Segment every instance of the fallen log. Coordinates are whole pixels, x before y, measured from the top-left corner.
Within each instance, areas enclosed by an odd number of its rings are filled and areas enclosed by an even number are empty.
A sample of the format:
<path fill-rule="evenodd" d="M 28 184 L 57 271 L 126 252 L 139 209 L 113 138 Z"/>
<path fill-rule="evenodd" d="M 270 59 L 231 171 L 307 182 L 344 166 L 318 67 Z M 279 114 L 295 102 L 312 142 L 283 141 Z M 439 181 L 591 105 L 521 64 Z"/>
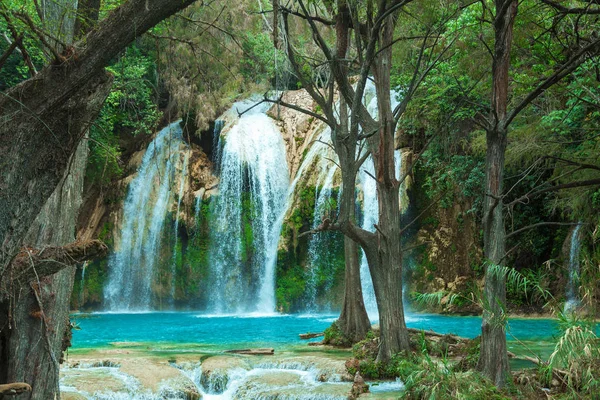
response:
<path fill-rule="evenodd" d="M 259 348 L 255 349 L 236 349 L 224 351 L 227 353 L 239 354 L 252 355 L 274 355 L 274 349 L 272 348 Z"/>
<path fill-rule="evenodd" d="M 9 384 L 4 384 L 0 385 L 0 400 L 4 396 L 12 396 L 21 394 L 25 392 L 30 392 L 32 389 L 30 385 L 26 383 L 13 383 Z"/>
<path fill-rule="evenodd" d="M 308 332 L 310 333 L 300 334 L 299 335 L 300 339 L 304 340 L 309 339 L 320 337 L 324 336 L 324 332 L 314 333 L 312 333 Z"/>
<path fill-rule="evenodd" d="M 428 337 L 447 338 L 453 340 L 455 343 L 469 341 L 470 339 L 450 334 L 442 334 L 429 330 L 424 330 L 412 328 L 407 328 L 407 329 L 409 333 L 420 334 L 418 335 L 423 334 Z"/>

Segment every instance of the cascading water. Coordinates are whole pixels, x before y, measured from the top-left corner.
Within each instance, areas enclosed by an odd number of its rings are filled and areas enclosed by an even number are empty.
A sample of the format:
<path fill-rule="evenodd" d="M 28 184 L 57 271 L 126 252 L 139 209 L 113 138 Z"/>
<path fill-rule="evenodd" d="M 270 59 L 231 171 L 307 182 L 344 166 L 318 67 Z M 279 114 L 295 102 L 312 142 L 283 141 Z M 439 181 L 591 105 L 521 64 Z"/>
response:
<path fill-rule="evenodd" d="M 80 307 L 84 304 L 84 300 L 85 278 L 85 274 L 88 263 L 88 261 L 85 261 L 82 265 L 81 271 L 80 292 L 79 299 L 79 303 Z"/>
<path fill-rule="evenodd" d="M 195 202 L 194 210 L 195 214 L 195 219 L 196 225 L 197 225 L 199 221 L 199 217 L 201 210 L 203 202 L 203 193 L 201 194 L 196 195 Z"/>
<path fill-rule="evenodd" d="M 219 194 L 211 205 L 212 209 L 210 257 L 212 294 L 210 308 L 214 313 L 237 313 L 250 312 L 271 313 L 275 311 L 275 287 L 274 276 L 278 242 L 281 226 L 278 219 L 284 210 L 289 182 L 287 163 L 282 135 L 273 122 L 265 113 L 265 108 L 258 107 L 243 115 L 221 139 L 224 143 L 221 149 Z M 234 108 L 245 109 L 249 107 L 237 104 Z"/>
<path fill-rule="evenodd" d="M 183 165 L 180 179 L 179 192 L 174 227 L 174 237 L 175 235 L 174 243 L 172 259 L 171 272 L 171 301 L 174 302 L 175 295 L 176 279 L 176 264 L 178 251 L 177 248 L 178 242 L 179 220 L 179 216 L 182 198 L 183 198 L 185 184 L 187 176 L 187 170 L 189 158 L 189 153 L 186 153 L 184 157 Z"/>
<path fill-rule="evenodd" d="M 338 167 L 333 163 L 322 156 L 319 160 L 317 167 L 318 173 L 315 189 L 315 193 L 316 197 L 312 225 L 312 229 L 316 228 L 322 223 L 321 218 L 330 211 L 332 197 L 334 178 Z M 308 253 L 309 257 L 310 273 L 306 291 L 308 299 L 307 311 L 312 312 L 317 312 L 317 289 L 319 268 L 320 264 L 328 262 L 328 241 L 331 235 L 331 232 L 323 232 L 310 238 Z"/>
<path fill-rule="evenodd" d="M 580 263 L 579 259 L 581 244 L 581 240 L 580 229 L 582 225 L 580 222 L 573 230 L 571 237 L 569 260 L 569 278 L 567 288 L 566 297 L 567 301 L 564 308 L 568 311 L 572 310 L 578 306 L 579 302 L 578 295 L 577 296 L 579 282 L 580 268 Z"/>
<path fill-rule="evenodd" d="M 179 122 L 175 122 L 161 130 L 149 146 L 143 158 L 136 177 L 130 183 L 128 193 L 124 203 L 123 220 L 120 238 L 116 243 L 115 250 L 109 260 L 109 278 L 104 290 L 105 307 L 112 311 L 121 310 L 137 311 L 148 310 L 152 307 L 152 284 L 155 277 L 155 267 L 163 226 L 171 201 L 171 187 L 175 177 L 177 164 L 182 162 L 181 152 L 187 147 L 182 138 L 182 132 Z"/>
<path fill-rule="evenodd" d="M 221 145 L 220 136 L 225 124 L 225 121 L 221 119 L 217 119 L 214 126 L 213 133 L 213 138 L 212 159 L 214 172 L 218 175 L 220 162 L 221 152 Z"/>

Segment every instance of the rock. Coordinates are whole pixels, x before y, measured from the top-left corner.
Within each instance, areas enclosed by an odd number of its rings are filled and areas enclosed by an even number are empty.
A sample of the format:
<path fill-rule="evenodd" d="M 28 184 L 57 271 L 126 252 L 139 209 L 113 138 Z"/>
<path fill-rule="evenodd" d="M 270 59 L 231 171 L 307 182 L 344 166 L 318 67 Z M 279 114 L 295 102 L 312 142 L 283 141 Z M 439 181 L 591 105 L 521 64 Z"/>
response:
<path fill-rule="evenodd" d="M 360 363 L 358 359 L 354 358 L 349 360 L 348 359 L 345 363 L 345 366 L 348 371 L 352 374 L 353 374 L 357 371 L 358 371 Z"/>
<path fill-rule="evenodd" d="M 358 398 L 361 394 L 369 392 L 369 386 L 367 385 L 362 377 L 359 372 L 357 372 L 354 377 L 354 382 L 351 391 L 351 398 L 354 399 Z"/>
<path fill-rule="evenodd" d="M 215 357 L 210 357 L 203 361 L 201 365 L 202 372 L 200 378 L 200 383 L 205 391 L 211 394 L 221 394 L 226 388 L 229 381 L 229 370 L 242 369 L 246 370 L 250 369 L 245 358 L 233 356 L 213 356 Z"/>
<path fill-rule="evenodd" d="M 7 396 L 11 396 L 20 394 L 26 392 L 30 392 L 32 389 L 30 385 L 26 383 L 12 383 L 0 385 L 0 394 Z"/>
<path fill-rule="evenodd" d="M 187 378 L 183 376 L 180 376 L 177 378 L 161 382 L 161 389 L 158 394 L 163 398 L 173 398 L 189 400 L 198 400 L 202 398 L 201 394 L 198 391 L 194 384 Z"/>

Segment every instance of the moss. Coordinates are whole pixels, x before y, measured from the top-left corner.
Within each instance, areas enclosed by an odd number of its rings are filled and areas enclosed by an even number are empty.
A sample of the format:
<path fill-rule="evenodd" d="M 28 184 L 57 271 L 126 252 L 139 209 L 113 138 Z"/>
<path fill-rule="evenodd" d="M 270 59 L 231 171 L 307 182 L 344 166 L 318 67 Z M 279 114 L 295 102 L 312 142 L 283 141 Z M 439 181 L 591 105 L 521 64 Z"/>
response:
<path fill-rule="evenodd" d="M 283 271 L 279 271 L 277 280 L 276 297 L 277 305 L 280 312 L 287 312 L 296 311 L 301 307 L 298 303 L 304 294 L 306 286 L 306 279 L 303 268 L 297 266 L 291 268 Z"/>
<path fill-rule="evenodd" d="M 324 338 L 323 342 L 330 345 L 342 347 L 348 347 L 352 345 L 352 341 L 344 335 L 338 324 L 338 321 L 334 321 L 331 326 L 324 330 Z"/>

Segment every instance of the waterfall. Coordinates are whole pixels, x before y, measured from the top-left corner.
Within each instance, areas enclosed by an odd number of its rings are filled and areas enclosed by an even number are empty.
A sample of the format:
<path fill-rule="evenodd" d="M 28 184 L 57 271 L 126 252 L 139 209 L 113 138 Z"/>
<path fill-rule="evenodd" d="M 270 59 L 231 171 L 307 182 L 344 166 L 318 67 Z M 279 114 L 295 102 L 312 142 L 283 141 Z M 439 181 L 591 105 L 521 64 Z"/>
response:
<path fill-rule="evenodd" d="M 184 160 L 180 180 L 179 193 L 176 212 L 174 227 L 174 237 L 175 235 L 174 243 L 172 259 L 171 272 L 171 300 L 173 303 L 175 298 L 176 276 L 176 269 L 178 237 L 179 223 L 179 216 L 182 198 L 183 198 L 185 184 L 187 176 L 187 170 L 189 158 L 189 152 L 185 153 Z"/>
<path fill-rule="evenodd" d="M 271 313 L 275 311 L 275 269 L 278 241 L 281 227 L 280 216 L 284 211 L 289 180 L 284 143 L 280 132 L 273 122 L 265 113 L 265 107 L 257 107 L 244 115 L 219 139 L 225 144 L 221 146 L 219 195 L 211 202 L 211 232 L 210 245 L 211 285 L 212 289 L 210 309 L 217 313 L 235 313 L 250 312 Z M 244 110 L 248 108 L 248 102 L 234 105 L 234 109 Z"/>
<path fill-rule="evenodd" d="M 580 263 L 579 259 L 581 244 L 581 240 L 580 229 L 582 225 L 580 222 L 573 230 L 571 236 L 569 259 L 569 276 L 567 288 L 565 310 L 570 311 L 576 308 L 579 303 L 578 294 L 578 290 L 580 275 Z"/>
<path fill-rule="evenodd" d="M 378 221 L 379 210 L 378 207 L 378 201 L 376 191 L 376 181 L 368 174 L 375 175 L 373 160 L 370 156 L 363 165 L 358 175 L 358 181 L 362 188 L 363 199 L 362 206 L 362 212 L 363 216 L 361 226 L 364 229 L 374 232 L 375 230 L 374 226 Z M 372 280 L 364 250 L 360 249 L 360 265 L 361 285 L 365 307 L 370 319 L 373 320 L 378 318 L 378 310 Z"/>
<path fill-rule="evenodd" d="M 85 285 L 84 287 L 85 280 L 85 276 L 86 268 L 88 264 L 88 261 L 86 261 L 82 264 L 81 271 L 80 291 L 79 298 L 79 309 L 84 303 L 84 291 Z"/>
<path fill-rule="evenodd" d="M 225 121 L 222 119 L 217 119 L 214 124 L 213 135 L 212 158 L 214 174 L 218 174 L 219 170 L 220 161 L 221 153 L 221 147 L 220 136 L 223 129 L 225 125 Z"/>
<path fill-rule="evenodd" d="M 310 271 L 309 278 L 307 284 L 307 293 L 308 303 L 306 307 L 307 311 L 314 312 L 318 311 L 316 302 L 317 292 L 317 284 L 321 263 L 327 263 L 330 259 L 328 256 L 328 240 L 332 232 L 323 232 L 311 236 L 309 243 L 308 254 L 308 260 Z M 330 211 L 334 178 L 338 166 L 321 155 L 317 167 L 318 174 L 315 189 L 315 204 L 312 225 L 312 229 L 316 228 L 322 223 L 321 218 Z"/>
<path fill-rule="evenodd" d="M 124 204 L 122 228 L 114 252 L 109 259 L 109 278 L 104 290 L 105 303 L 108 310 L 149 310 L 152 305 L 152 286 L 155 276 L 155 268 L 164 223 L 171 201 L 171 187 L 175 177 L 177 164 L 181 162 L 181 152 L 186 146 L 182 139 L 182 131 L 178 121 L 162 129 L 148 147 L 135 177 L 130 184 Z"/>
<path fill-rule="evenodd" d="M 202 191 L 201 193 L 196 195 L 195 202 L 195 210 L 194 208 L 195 214 L 195 223 L 197 227 L 199 223 L 199 216 L 201 211 L 202 205 L 203 196 L 204 192 Z"/>

